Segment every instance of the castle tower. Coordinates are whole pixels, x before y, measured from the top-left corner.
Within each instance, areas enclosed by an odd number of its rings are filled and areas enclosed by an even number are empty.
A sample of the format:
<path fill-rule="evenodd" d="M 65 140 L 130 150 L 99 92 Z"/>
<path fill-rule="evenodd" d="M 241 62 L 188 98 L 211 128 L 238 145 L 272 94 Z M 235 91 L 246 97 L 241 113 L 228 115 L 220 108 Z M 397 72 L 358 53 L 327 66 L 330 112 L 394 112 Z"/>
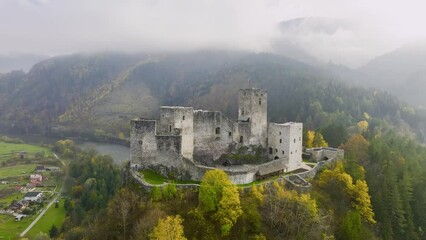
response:
<path fill-rule="evenodd" d="M 267 130 L 267 94 L 266 90 L 250 88 L 251 89 L 243 89 L 239 90 L 239 101 L 238 120 L 241 122 L 248 122 L 250 126 L 250 135 L 248 141 L 243 142 L 249 145 L 261 145 L 266 148 Z"/>

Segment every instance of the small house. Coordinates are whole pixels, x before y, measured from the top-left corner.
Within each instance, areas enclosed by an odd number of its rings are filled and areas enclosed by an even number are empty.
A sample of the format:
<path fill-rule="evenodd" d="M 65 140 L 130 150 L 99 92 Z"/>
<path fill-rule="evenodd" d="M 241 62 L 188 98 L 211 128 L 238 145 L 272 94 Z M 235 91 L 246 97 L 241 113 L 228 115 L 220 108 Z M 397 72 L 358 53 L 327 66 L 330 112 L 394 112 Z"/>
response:
<path fill-rule="evenodd" d="M 35 171 L 36 173 L 40 173 L 45 171 L 45 167 L 41 165 L 40 166 L 36 166 Z"/>
<path fill-rule="evenodd" d="M 21 221 L 22 219 L 23 218 L 27 215 L 19 214 L 15 216 L 15 221 Z"/>
<path fill-rule="evenodd" d="M 27 192 L 24 197 L 24 201 L 25 200 L 33 202 L 41 202 L 42 196 L 43 198 L 43 193 L 41 192 Z"/>
<path fill-rule="evenodd" d="M 30 182 L 35 184 L 40 183 L 41 183 L 43 179 L 42 175 L 38 174 L 31 174 L 30 177 Z"/>

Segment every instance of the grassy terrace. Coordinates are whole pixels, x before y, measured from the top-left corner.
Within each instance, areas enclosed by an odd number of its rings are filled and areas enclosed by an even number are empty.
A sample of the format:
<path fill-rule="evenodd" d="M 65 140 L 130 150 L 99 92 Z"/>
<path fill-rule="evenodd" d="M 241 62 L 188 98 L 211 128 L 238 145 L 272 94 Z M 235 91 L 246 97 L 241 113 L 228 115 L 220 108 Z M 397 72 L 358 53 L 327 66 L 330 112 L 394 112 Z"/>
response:
<path fill-rule="evenodd" d="M 56 226 L 59 230 L 65 218 L 65 214 L 66 212 L 63 206 L 65 200 L 61 200 L 59 203 L 59 207 L 55 209 L 55 204 L 52 205 L 49 209 L 37 223 L 26 235 L 26 237 L 31 237 L 29 238 L 35 237 L 38 233 L 42 232 L 48 234 L 50 229 L 52 225 L 56 225 Z"/>
<path fill-rule="evenodd" d="M 0 179 L 4 177 L 13 176 L 27 176 L 33 173 L 36 166 L 35 164 L 28 164 L 23 165 L 18 165 L 5 167 L 1 167 L 0 170 Z"/>
<path fill-rule="evenodd" d="M 21 221 L 15 221 L 13 216 L 5 215 L 0 215 L 0 239 L 19 239 L 19 234 L 23 231 L 24 231 L 27 226 L 32 222 L 35 217 L 30 216 L 32 217 L 25 218 Z"/>
<path fill-rule="evenodd" d="M 53 153 L 47 148 L 34 145 L 24 144 L 8 143 L 4 142 L 0 142 L 0 162 L 9 159 L 13 154 L 11 153 L 14 153 L 22 151 L 32 154 L 43 151 L 46 155 L 50 155 Z"/>
<path fill-rule="evenodd" d="M 181 180 L 171 179 L 173 180 L 166 179 L 162 176 L 159 174 L 158 174 L 151 170 L 140 170 L 142 171 L 138 171 L 144 176 L 145 181 L 150 184 L 162 184 L 166 182 L 174 183 L 179 184 L 200 184 L 200 182 L 199 181 L 189 180 Z"/>

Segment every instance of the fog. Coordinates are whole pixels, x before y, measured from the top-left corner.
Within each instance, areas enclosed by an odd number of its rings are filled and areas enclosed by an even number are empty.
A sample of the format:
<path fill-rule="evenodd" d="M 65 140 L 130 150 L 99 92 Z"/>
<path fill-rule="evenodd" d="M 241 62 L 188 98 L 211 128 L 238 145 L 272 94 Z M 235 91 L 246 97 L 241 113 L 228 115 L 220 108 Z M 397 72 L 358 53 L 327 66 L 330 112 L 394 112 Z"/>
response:
<path fill-rule="evenodd" d="M 426 15 L 422 13 L 426 4 L 419 0 L 397 1 L 378 1 L 360 0 L 351 2 L 338 0 L 267 0 L 263 1 L 253 0 L 236 1 L 224 0 L 125 0 L 0 0 L 0 54 L 24 53 L 57 55 L 80 52 L 109 51 L 182 51 L 202 49 L 224 49 L 247 50 L 258 52 L 263 51 L 272 51 L 271 42 L 284 38 L 300 47 L 318 59 L 340 63 L 353 67 L 358 67 L 372 58 L 402 45 L 425 37 L 426 29 L 422 26 L 426 21 Z M 282 32 L 277 26 L 282 21 L 307 17 L 318 17 L 342 20 L 348 24 L 330 33 L 318 32 L 316 23 L 308 22 L 300 29 Z"/>

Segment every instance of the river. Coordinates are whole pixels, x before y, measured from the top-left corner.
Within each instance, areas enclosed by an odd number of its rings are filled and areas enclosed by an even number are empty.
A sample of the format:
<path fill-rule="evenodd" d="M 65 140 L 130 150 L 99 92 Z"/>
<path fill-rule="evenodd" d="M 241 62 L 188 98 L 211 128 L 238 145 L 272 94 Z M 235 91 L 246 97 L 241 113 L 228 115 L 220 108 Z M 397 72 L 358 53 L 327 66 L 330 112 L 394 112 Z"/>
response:
<path fill-rule="evenodd" d="M 75 142 L 77 146 L 85 150 L 90 149 L 94 149 L 101 154 L 106 155 L 110 155 L 113 159 L 116 164 L 120 165 L 129 159 L 130 148 L 122 145 L 107 143 L 103 143 L 86 141 L 76 140 Z M 36 135 L 20 135 L 4 134 L 0 134 L 1 135 L 5 135 L 11 137 L 19 138 L 26 142 L 26 143 L 39 145 L 46 144 L 53 144 L 60 139 L 55 138 Z"/>
<path fill-rule="evenodd" d="M 120 165 L 125 162 L 129 159 L 130 149 L 131 148 L 122 145 L 112 144 L 107 143 L 87 142 L 80 142 L 82 143 L 77 142 L 77 146 L 83 149 L 94 149 L 101 154 L 108 155 L 109 155 L 113 158 L 115 163 Z"/>

